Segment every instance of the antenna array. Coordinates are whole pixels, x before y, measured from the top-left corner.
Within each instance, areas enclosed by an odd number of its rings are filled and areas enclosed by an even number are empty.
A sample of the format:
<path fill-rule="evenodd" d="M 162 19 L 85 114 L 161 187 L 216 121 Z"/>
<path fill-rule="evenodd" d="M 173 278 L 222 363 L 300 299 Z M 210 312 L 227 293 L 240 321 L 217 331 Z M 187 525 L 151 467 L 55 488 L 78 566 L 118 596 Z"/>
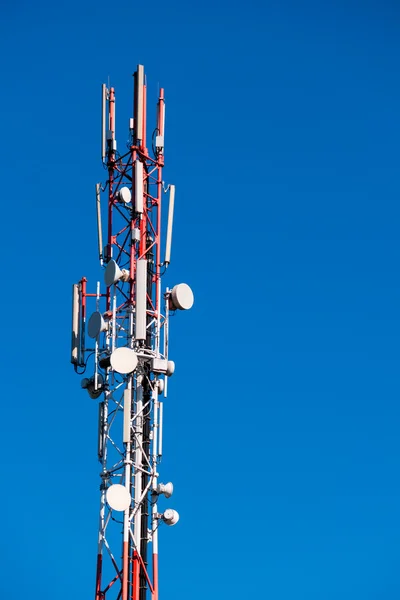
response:
<path fill-rule="evenodd" d="M 152 138 L 151 153 L 147 147 L 147 123 L 146 88 L 143 65 L 139 65 L 134 75 L 134 111 L 129 123 L 130 139 L 127 150 L 122 156 L 117 149 L 115 119 L 115 89 L 102 85 L 101 157 L 108 174 L 106 185 L 96 184 L 96 205 L 99 261 L 104 270 L 105 291 L 98 281 L 95 293 L 87 293 L 87 278 L 82 278 L 73 288 L 71 361 L 77 373 L 93 372 L 80 382 L 91 398 L 98 399 L 98 459 L 101 464 L 100 506 L 95 600 L 137 600 L 158 599 L 158 529 L 161 524 L 174 525 L 179 519 L 178 512 L 168 508 L 159 513 L 159 497 L 171 498 L 173 483 L 160 483 L 158 471 L 163 452 L 163 400 L 166 396 L 168 378 L 174 373 L 175 365 L 169 357 L 169 316 L 171 311 L 191 309 L 194 300 L 192 291 L 187 284 L 179 284 L 161 293 L 161 277 L 170 263 L 175 186 L 168 187 L 170 198 L 166 236 L 165 259 L 161 260 L 161 205 L 164 188 L 163 182 L 165 113 L 164 89 L 160 90 L 157 106 L 157 122 Z M 107 195 L 107 221 L 106 244 L 104 248 L 101 217 L 101 195 Z M 87 305 L 90 301 L 95 309 L 87 321 Z"/>

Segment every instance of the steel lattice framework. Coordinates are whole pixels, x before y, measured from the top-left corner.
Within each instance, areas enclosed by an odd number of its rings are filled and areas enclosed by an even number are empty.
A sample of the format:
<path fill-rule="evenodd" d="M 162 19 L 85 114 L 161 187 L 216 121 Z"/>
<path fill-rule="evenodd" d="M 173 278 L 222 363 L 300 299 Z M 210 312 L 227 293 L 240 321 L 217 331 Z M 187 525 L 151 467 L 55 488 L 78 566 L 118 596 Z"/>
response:
<path fill-rule="evenodd" d="M 92 398 L 99 398 L 98 458 L 101 464 L 100 506 L 95 600 L 145 600 L 151 595 L 152 600 L 158 600 L 158 527 L 162 522 L 173 526 L 180 516 L 170 508 L 159 514 L 157 503 L 161 493 L 168 498 L 172 492 L 172 484 L 158 483 L 158 470 L 162 455 L 163 392 L 166 396 L 168 377 L 174 372 L 174 363 L 168 359 L 168 327 L 170 310 L 191 308 L 194 295 L 185 283 L 161 293 L 161 278 L 170 261 L 170 255 L 175 186 L 165 187 L 163 182 L 165 109 L 164 90 L 160 89 L 157 107 L 157 121 L 148 151 L 146 135 L 147 126 L 146 89 L 143 66 L 139 65 L 134 75 L 134 117 L 130 121 L 130 141 L 124 155 L 117 152 L 115 125 L 115 89 L 102 86 L 102 157 L 108 176 L 106 185 L 96 184 L 100 263 L 104 267 L 105 291 L 97 284 L 96 292 L 88 293 L 86 278 L 73 286 L 73 321 L 71 361 L 79 374 L 93 365 L 93 375 L 81 381 Z M 161 205 L 163 193 L 169 190 L 169 204 L 165 259 L 161 263 Z M 100 198 L 107 194 L 107 241 L 103 249 Z M 87 306 L 90 301 L 96 309 L 87 322 Z"/>

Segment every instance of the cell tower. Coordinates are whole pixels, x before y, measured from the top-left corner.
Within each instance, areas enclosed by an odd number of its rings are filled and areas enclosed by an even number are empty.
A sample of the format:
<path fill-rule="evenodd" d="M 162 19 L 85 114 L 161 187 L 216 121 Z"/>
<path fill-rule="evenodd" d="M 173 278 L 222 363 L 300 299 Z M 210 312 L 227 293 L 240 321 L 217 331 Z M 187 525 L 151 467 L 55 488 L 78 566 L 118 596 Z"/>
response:
<path fill-rule="evenodd" d="M 150 141 L 151 151 L 147 146 L 147 130 L 146 85 L 143 65 L 138 65 L 134 78 L 133 118 L 129 120 L 129 141 L 123 155 L 117 151 L 115 121 L 115 90 L 102 85 L 102 134 L 101 151 L 103 164 L 108 173 L 107 183 L 96 185 L 96 199 L 99 259 L 104 272 L 104 292 L 99 284 L 88 294 L 86 277 L 73 286 L 72 339 L 71 360 L 77 373 L 86 375 L 81 384 L 93 399 L 98 399 L 98 459 L 101 464 L 100 502 L 95 600 L 158 600 L 158 529 L 161 524 L 175 525 L 180 517 L 175 510 L 168 508 L 159 513 L 159 496 L 169 498 L 173 491 L 172 483 L 160 483 L 158 471 L 163 452 L 163 400 L 167 394 L 168 378 L 174 373 L 175 365 L 169 358 L 169 316 L 172 311 L 190 309 L 195 301 L 189 285 L 181 283 L 162 293 L 161 278 L 170 263 L 175 190 L 173 185 L 165 186 L 163 178 L 165 119 L 164 89 L 160 89 L 157 107 L 157 121 Z M 168 192 L 169 201 L 164 258 L 161 258 L 162 214 L 162 195 Z M 103 248 L 101 200 L 102 194 L 107 196 L 107 241 Z M 87 322 L 89 303 L 93 304 L 93 312 Z"/>

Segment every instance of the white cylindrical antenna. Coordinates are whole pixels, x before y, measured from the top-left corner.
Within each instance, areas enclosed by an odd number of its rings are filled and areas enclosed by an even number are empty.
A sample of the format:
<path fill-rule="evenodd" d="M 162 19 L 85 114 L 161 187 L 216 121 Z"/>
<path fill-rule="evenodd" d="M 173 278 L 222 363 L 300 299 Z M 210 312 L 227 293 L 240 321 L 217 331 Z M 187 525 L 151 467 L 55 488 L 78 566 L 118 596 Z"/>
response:
<path fill-rule="evenodd" d="M 165 102 L 164 100 L 162 107 L 162 121 L 160 134 L 162 137 L 164 141 L 165 138 Z"/>
<path fill-rule="evenodd" d="M 72 326 L 71 349 L 71 363 L 77 365 L 80 363 L 80 332 L 79 321 L 80 313 L 79 290 L 79 285 L 75 283 L 72 287 Z"/>
<path fill-rule="evenodd" d="M 164 98 L 160 98 L 159 102 L 157 106 L 158 134 L 156 137 L 156 147 L 160 153 L 163 153 L 165 144 L 164 138 L 165 136 L 165 103 Z"/>
<path fill-rule="evenodd" d="M 136 140 L 142 140 L 143 134 L 143 98 L 144 76 L 144 65 L 138 65 L 135 75 L 136 88 L 135 99 L 136 104 L 135 109 L 135 134 Z"/>
<path fill-rule="evenodd" d="M 106 84 L 102 84 L 102 114 L 101 119 L 102 117 L 101 128 L 101 147 L 102 159 L 104 162 L 106 155 L 106 111 L 107 91 Z"/>
<path fill-rule="evenodd" d="M 132 389 L 128 388 L 124 390 L 124 396 L 123 419 L 123 443 L 127 443 L 131 441 L 131 401 Z"/>
<path fill-rule="evenodd" d="M 140 160 L 136 160 L 135 163 L 135 209 L 137 213 L 143 213 L 143 203 L 144 205 L 143 198 L 143 164 Z"/>
<path fill-rule="evenodd" d="M 170 262 L 171 252 L 172 236 L 173 222 L 174 212 L 175 190 L 175 185 L 169 185 L 170 190 L 169 199 L 168 217 L 166 239 L 165 259 L 164 263 L 168 265 Z"/>
<path fill-rule="evenodd" d="M 147 260 L 143 259 L 138 259 L 136 265 L 136 304 L 135 327 L 135 336 L 136 340 L 146 340 L 146 316 L 147 294 Z"/>
<path fill-rule="evenodd" d="M 103 457 L 104 447 L 104 402 L 100 402 L 99 404 L 98 419 L 98 456 L 99 460 Z"/>
<path fill-rule="evenodd" d="M 152 398 L 154 408 L 153 431 L 152 455 L 153 459 L 153 464 L 156 464 L 157 460 L 158 434 L 159 427 L 158 418 L 159 407 L 158 394 L 159 390 L 158 389 L 159 382 L 163 380 L 158 380 L 155 385 L 155 388 L 153 389 Z M 155 490 L 157 486 L 157 479 L 153 478 L 152 488 Z"/>
<path fill-rule="evenodd" d="M 97 218 L 98 240 L 98 244 L 99 258 L 101 266 L 103 266 L 103 244 L 102 233 L 101 210 L 101 184 L 97 183 L 95 187 L 96 187 L 96 202 Z"/>
<path fill-rule="evenodd" d="M 98 367 L 100 366 L 98 365 L 99 349 L 98 336 L 96 336 L 95 343 L 95 358 L 94 363 L 95 367 L 94 380 L 94 390 L 96 391 L 98 390 L 99 376 Z M 97 284 L 96 297 L 96 306 L 100 305 L 99 304 L 100 296 L 100 283 L 98 280 Z M 89 330 L 89 324 L 91 323 L 91 319 L 89 319 L 88 328 Z M 93 318 L 92 321 L 93 323 Z"/>
<path fill-rule="evenodd" d="M 163 434 L 163 402 L 159 402 L 159 427 L 158 448 L 158 456 L 161 457 L 162 455 Z"/>
<path fill-rule="evenodd" d="M 164 356 L 168 361 L 169 345 L 169 295 L 170 291 L 168 286 L 166 290 L 165 303 L 165 312 L 164 335 Z M 164 380 L 164 387 L 163 394 L 164 392 L 164 398 L 168 397 L 167 396 L 168 382 L 168 376 Z"/>

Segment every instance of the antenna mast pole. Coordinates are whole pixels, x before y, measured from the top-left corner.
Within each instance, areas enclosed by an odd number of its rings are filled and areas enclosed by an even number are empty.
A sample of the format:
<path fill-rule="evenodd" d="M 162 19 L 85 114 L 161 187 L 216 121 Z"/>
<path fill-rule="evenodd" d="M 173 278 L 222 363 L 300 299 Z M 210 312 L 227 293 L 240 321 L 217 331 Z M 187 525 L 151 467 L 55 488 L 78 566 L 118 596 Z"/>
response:
<path fill-rule="evenodd" d="M 161 279 L 170 261 L 175 186 L 170 186 L 166 258 L 161 261 L 162 212 L 165 121 L 164 89 L 160 90 L 157 107 L 157 123 L 151 139 L 151 152 L 147 147 L 147 91 L 143 65 L 138 65 L 134 78 L 134 97 L 133 116 L 130 120 L 130 140 L 127 151 L 122 155 L 117 150 L 115 116 L 115 90 L 102 85 L 102 130 L 101 153 L 109 178 L 104 186 L 96 184 L 96 205 L 100 264 L 104 269 L 105 290 L 101 292 L 99 282 L 95 293 L 86 293 L 86 277 L 73 286 L 73 321 L 71 359 L 77 374 L 90 373 L 80 383 L 92 399 L 98 400 L 98 459 L 101 465 L 100 501 L 95 600 L 158 600 L 158 529 L 160 525 L 175 525 L 180 517 L 174 509 L 167 509 L 160 513 L 157 506 L 172 495 L 174 485 L 159 483 L 159 467 L 162 455 L 163 419 L 162 393 L 166 396 L 168 378 L 173 374 L 175 366 L 168 355 L 169 317 L 170 311 L 191 309 L 194 300 L 192 290 L 185 284 L 179 284 L 161 293 Z M 101 190 L 107 197 L 107 245 L 102 250 L 101 209 Z M 91 300 L 95 300 L 95 308 L 86 325 L 86 309 Z"/>

